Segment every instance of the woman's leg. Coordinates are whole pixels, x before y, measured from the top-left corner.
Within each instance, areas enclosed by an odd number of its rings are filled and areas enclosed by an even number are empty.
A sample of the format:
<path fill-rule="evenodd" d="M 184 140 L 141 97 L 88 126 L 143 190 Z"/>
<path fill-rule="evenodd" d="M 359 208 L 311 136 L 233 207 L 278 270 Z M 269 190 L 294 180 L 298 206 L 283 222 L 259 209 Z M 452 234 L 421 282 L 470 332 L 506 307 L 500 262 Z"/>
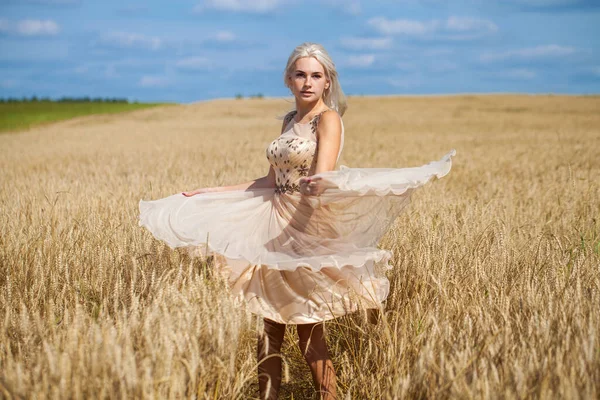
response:
<path fill-rule="evenodd" d="M 301 324 L 297 325 L 297 329 L 300 349 L 311 370 L 313 380 L 317 389 L 321 395 L 322 399 L 331 400 L 336 398 L 336 376 L 333 364 L 329 357 L 323 329 L 323 323 L 317 323 L 315 324 Z"/>
<path fill-rule="evenodd" d="M 286 325 L 275 322 L 264 317 L 264 331 L 258 337 L 257 355 L 258 365 L 258 374 L 260 398 L 266 400 L 277 399 L 281 381 L 281 363 L 280 351 L 283 341 Z"/>

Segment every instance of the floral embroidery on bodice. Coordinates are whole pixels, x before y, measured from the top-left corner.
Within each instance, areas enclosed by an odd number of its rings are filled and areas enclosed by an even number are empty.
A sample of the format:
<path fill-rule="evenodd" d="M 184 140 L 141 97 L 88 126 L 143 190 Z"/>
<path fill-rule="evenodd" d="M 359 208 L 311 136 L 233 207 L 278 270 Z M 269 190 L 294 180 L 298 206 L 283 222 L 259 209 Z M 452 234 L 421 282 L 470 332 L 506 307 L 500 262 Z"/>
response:
<path fill-rule="evenodd" d="M 276 193 L 290 193 L 299 192 L 299 181 L 301 177 L 313 175 L 316 167 L 317 143 L 316 131 L 319 119 L 322 113 L 318 114 L 309 122 L 304 124 L 297 123 L 293 120 L 297 111 L 292 111 L 286 115 L 284 119 L 286 126 L 283 133 L 279 137 L 269 144 L 266 150 L 266 155 L 268 160 L 275 170 L 276 178 Z"/>

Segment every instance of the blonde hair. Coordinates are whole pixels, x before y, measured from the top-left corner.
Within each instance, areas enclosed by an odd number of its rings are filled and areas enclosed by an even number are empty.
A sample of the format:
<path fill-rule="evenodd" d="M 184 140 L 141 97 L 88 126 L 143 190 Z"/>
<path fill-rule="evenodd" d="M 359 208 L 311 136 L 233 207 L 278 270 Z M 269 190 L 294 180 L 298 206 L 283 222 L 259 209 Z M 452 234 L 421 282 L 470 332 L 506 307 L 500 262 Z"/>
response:
<path fill-rule="evenodd" d="M 315 43 L 305 42 L 295 48 L 289 57 L 287 63 L 284 73 L 284 82 L 285 86 L 291 89 L 287 78 L 293 73 L 296 61 L 301 58 L 306 57 L 313 57 L 323 66 L 325 73 L 330 82 L 329 88 L 324 91 L 323 96 L 323 100 L 327 106 L 336 110 L 341 117 L 345 112 L 347 108 L 346 97 L 342 90 L 338 79 L 338 75 L 333 62 L 329 55 L 322 45 Z"/>

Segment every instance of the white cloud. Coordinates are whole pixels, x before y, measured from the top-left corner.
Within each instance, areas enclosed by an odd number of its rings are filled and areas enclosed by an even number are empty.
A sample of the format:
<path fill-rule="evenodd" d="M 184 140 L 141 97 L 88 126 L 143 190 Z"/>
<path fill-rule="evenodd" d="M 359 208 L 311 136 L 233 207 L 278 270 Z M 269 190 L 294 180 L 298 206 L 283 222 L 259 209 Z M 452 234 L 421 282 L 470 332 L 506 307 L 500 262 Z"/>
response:
<path fill-rule="evenodd" d="M 374 62 L 376 57 L 372 54 L 362 54 L 364 55 L 349 56 L 347 60 L 346 65 L 351 66 L 349 67 L 364 68 L 371 66 Z"/>
<path fill-rule="evenodd" d="M 283 0 L 205 0 L 204 2 L 195 6 L 193 10 L 195 12 L 201 12 L 207 9 L 214 9 L 224 11 L 261 14 L 271 12 L 283 4 Z"/>
<path fill-rule="evenodd" d="M 157 37 L 150 37 L 143 35 L 134 33 L 122 32 L 108 32 L 110 33 L 103 34 L 100 39 L 101 44 L 126 48 L 141 48 L 153 50 L 158 50 L 164 45 L 163 41 Z"/>
<path fill-rule="evenodd" d="M 181 59 L 176 62 L 175 65 L 176 68 L 184 70 L 192 70 L 190 71 L 199 70 L 204 70 L 208 69 L 212 66 L 212 62 L 208 59 L 204 57 L 189 57 L 187 58 Z"/>
<path fill-rule="evenodd" d="M 0 19 L 0 33 L 31 37 L 38 36 L 54 36 L 58 34 L 60 30 L 59 24 L 52 20 L 41 20 L 27 19 L 14 22 L 6 19 Z"/>
<path fill-rule="evenodd" d="M 510 59 L 525 59 L 548 58 L 559 58 L 571 55 L 577 52 L 576 48 L 552 44 L 550 45 L 546 45 L 529 48 L 526 48 L 501 52 L 488 52 L 481 55 L 479 60 L 486 62 L 500 61 Z"/>
<path fill-rule="evenodd" d="M 349 37 L 345 37 L 340 39 L 341 46 L 347 49 L 356 50 L 376 50 L 389 49 L 392 45 L 392 37 L 371 38 Z"/>
<path fill-rule="evenodd" d="M 483 19 L 467 17 L 462 17 L 452 16 L 447 19 L 446 24 L 446 28 L 448 31 L 469 33 L 472 32 L 487 32 L 492 33 L 498 30 L 498 26 L 491 21 Z"/>
<path fill-rule="evenodd" d="M 215 34 L 215 38 L 217 41 L 224 42 L 230 42 L 235 40 L 237 36 L 233 33 L 229 31 L 220 31 Z"/>
<path fill-rule="evenodd" d="M 368 20 L 368 24 L 381 33 L 387 35 L 400 35 L 423 38 L 442 38 L 456 40 L 467 40 L 494 33 L 499 29 L 492 21 L 478 18 L 451 16 L 444 20 L 439 20 L 435 19 L 426 21 L 422 21 L 405 19 L 389 19 L 385 17 L 376 17 Z"/>
<path fill-rule="evenodd" d="M 139 86 L 148 88 L 159 87 L 165 87 L 170 83 L 169 79 L 163 76 L 162 76 L 143 75 L 138 84 Z"/>

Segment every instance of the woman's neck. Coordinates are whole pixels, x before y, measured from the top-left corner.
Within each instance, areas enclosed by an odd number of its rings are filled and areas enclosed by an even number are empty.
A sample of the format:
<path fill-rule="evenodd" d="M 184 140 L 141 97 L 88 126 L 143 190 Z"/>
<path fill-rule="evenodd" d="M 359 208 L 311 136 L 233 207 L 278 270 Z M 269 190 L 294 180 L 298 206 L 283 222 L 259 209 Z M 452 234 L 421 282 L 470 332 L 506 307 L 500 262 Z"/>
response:
<path fill-rule="evenodd" d="M 296 118 L 299 123 L 305 116 L 319 113 L 322 110 L 326 108 L 326 106 L 322 98 L 312 103 L 300 103 L 296 100 L 296 109 L 297 113 Z"/>

